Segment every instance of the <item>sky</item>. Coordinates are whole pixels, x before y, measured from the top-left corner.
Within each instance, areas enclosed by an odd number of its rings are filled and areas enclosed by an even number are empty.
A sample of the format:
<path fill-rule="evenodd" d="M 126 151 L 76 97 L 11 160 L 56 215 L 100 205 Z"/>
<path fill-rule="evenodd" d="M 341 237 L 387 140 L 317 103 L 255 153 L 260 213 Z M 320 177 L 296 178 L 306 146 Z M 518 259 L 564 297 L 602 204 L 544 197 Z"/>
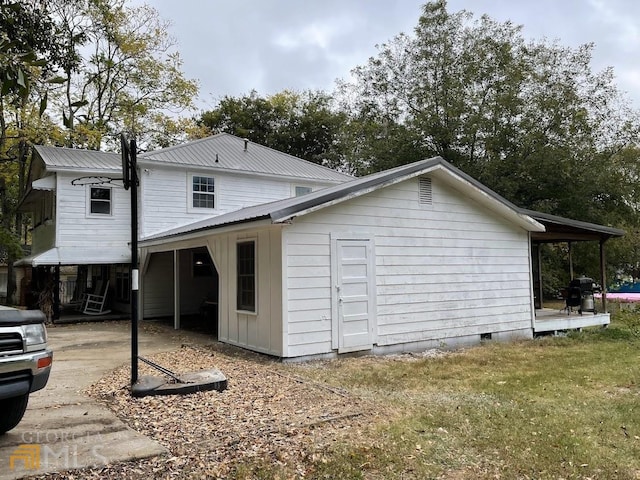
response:
<path fill-rule="evenodd" d="M 170 21 L 169 31 L 184 62 L 183 71 L 188 78 L 197 79 L 201 85 L 197 109 L 210 110 L 223 96 L 240 96 L 255 90 L 261 95 L 270 95 L 286 89 L 300 91 L 309 89 L 333 91 L 336 79 L 347 79 L 351 70 L 377 54 L 377 45 L 387 42 L 400 32 L 411 34 L 421 15 L 422 0 L 146 0 L 147 4 L 155 8 L 163 19 Z M 632 105 L 640 110 L 640 3 L 636 0 L 448 0 L 449 13 L 464 9 L 479 17 L 484 13 L 501 22 L 509 20 L 523 27 L 525 38 L 557 40 L 562 45 L 573 47 L 586 43 L 595 43 L 592 65 L 595 72 L 613 66 L 617 86 L 627 94 Z"/>

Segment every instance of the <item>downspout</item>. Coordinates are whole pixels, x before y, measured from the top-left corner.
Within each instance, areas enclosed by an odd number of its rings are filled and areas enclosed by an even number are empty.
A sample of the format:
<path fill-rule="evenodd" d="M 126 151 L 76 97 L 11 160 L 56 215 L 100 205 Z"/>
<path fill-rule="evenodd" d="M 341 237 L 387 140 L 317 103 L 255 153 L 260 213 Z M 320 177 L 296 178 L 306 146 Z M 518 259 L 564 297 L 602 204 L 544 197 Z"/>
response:
<path fill-rule="evenodd" d="M 173 250 L 174 280 L 174 323 L 174 329 L 176 330 L 180 329 L 180 287 L 180 275 L 179 254 L 179 250 L 175 249 Z"/>

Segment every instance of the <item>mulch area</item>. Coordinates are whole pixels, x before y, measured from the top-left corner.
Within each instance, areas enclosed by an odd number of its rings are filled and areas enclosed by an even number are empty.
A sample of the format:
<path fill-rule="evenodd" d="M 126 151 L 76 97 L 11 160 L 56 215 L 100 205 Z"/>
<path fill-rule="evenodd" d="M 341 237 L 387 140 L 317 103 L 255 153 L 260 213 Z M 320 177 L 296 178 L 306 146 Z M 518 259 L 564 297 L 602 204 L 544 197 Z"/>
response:
<path fill-rule="evenodd" d="M 177 351 L 153 355 L 148 358 L 178 374 L 213 368 L 221 370 L 228 379 L 228 388 L 222 392 L 212 391 L 183 395 L 153 396 L 134 398 L 129 394 L 130 366 L 120 367 L 89 388 L 86 393 L 102 402 L 130 427 L 162 444 L 170 451 L 170 455 L 70 472 L 48 475 L 38 478 L 75 478 L 107 478 L 231 478 L 243 477 L 248 465 L 266 465 L 286 478 L 302 478 L 313 476 L 313 465 L 322 460 L 324 451 L 347 437 L 351 441 L 367 438 L 368 427 L 384 416 L 368 401 L 354 396 L 348 392 L 296 376 L 296 368 L 257 354 L 219 344 L 208 346 L 183 346 Z M 140 364 L 139 375 L 162 375 L 145 364 Z"/>

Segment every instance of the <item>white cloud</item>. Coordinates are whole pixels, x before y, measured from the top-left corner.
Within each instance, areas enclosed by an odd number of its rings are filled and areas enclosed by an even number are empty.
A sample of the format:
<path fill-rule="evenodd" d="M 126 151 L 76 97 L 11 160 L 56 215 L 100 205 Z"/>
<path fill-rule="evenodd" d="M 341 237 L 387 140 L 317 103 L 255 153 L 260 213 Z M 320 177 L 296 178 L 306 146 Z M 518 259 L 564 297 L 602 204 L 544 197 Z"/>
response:
<path fill-rule="evenodd" d="M 293 50 L 308 47 L 316 47 L 324 50 L 328 49 L 337 37 L 347 34 L 353 31 L 355 27 L 355 23 L 352 19 L 345 17 L 339 18 L 332 18 L 321 21 L 316 21 L 299 28 L 293 28 L 277 33 L 272 43 L 276 46 L 289 50 Z"/>

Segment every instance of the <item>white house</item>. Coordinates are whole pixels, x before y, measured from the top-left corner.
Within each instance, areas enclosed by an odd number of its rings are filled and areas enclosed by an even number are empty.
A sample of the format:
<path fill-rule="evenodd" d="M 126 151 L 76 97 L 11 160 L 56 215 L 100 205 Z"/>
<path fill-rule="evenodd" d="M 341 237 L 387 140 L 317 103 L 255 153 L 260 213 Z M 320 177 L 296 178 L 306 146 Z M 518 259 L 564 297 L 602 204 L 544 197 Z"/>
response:
<path fill-rule="evenodd" d="M 198 281 L 182 264 L 192 249 L 206 249 L 211 254 L 218 278 L 218 338 L 225 342 L 284 358 L 313 356 L 360 350 L 389 351 L 475 342 L 481 338 L 503 339 L 532 336 L 534 315 L 531 267 L 530 233 L 545 231 L 542 225 L 438 157 L 319 190 L 302 197 L 250 207 L 149 236 L 141 241 L 144 309 L 157 315 L 188 311 L 188 293 Z M 162 295 L 154 293 L 159 286 L 151 280 L 169 271 L 174 272 Z"/>
<path fill-rule="evenodd" d="M 540 328 L 536 313 L 534 253 L 538 242 L 599 239 L 601 244 L 622 231 L 522 210 L 440 158 L 433 158 L 360 178 L 353 178 L 229 135 L 219 135 L 139 156 L 140 202 L 141 318 L 172 317 L 176 328 L 189 316 L 210 312 L 199 320 L 217 334 L 218 340 L 282 358 L 297 359 L 356 351 L 390 352 L 444 345 L 453 346 L 489 339 L 530 338 Z M 71 180 L 82 175 L 118 176 L 120 155 L 37 147 L 38 158 L 32 171 L 32 188 L 23 205 L 42 206 L 34 218 L 34 253 L 21 263 L 37 266 L 75 262 L 127 264 L 128 201 L 125 192 L 114 184 L 71 186 Z M 608 324 L 608 314 L 585 317 L 584 324 Z M 47 242 L 36 240 L 38 229 L 49 233 Z"/>
<path fill-rule="evenodd" d="M 68 265 L 80 266 L 78 279 L 89 286 L 97 281 L 110 282 L 111 301 L 118 310 L 128 310 L 129 284 L 131 206 L 129 193 L 122 188 L 121 154 L 55 147 L 36 146 L 29 174 L 29 188 L 20 205 L 21 210 L 32 214 L 32 255 L 17 262 L 17 266 L 50 268 Z M 141 237 L 167 229 L 256 204 L 294 196 L 348 180 L 353 177 L 227 134 L 220 134 L 183 145 L 138 155 L 140 184 L 139 193 L 139 221 Z M 92 183 L 102 179 L 107 183 Z"/>

